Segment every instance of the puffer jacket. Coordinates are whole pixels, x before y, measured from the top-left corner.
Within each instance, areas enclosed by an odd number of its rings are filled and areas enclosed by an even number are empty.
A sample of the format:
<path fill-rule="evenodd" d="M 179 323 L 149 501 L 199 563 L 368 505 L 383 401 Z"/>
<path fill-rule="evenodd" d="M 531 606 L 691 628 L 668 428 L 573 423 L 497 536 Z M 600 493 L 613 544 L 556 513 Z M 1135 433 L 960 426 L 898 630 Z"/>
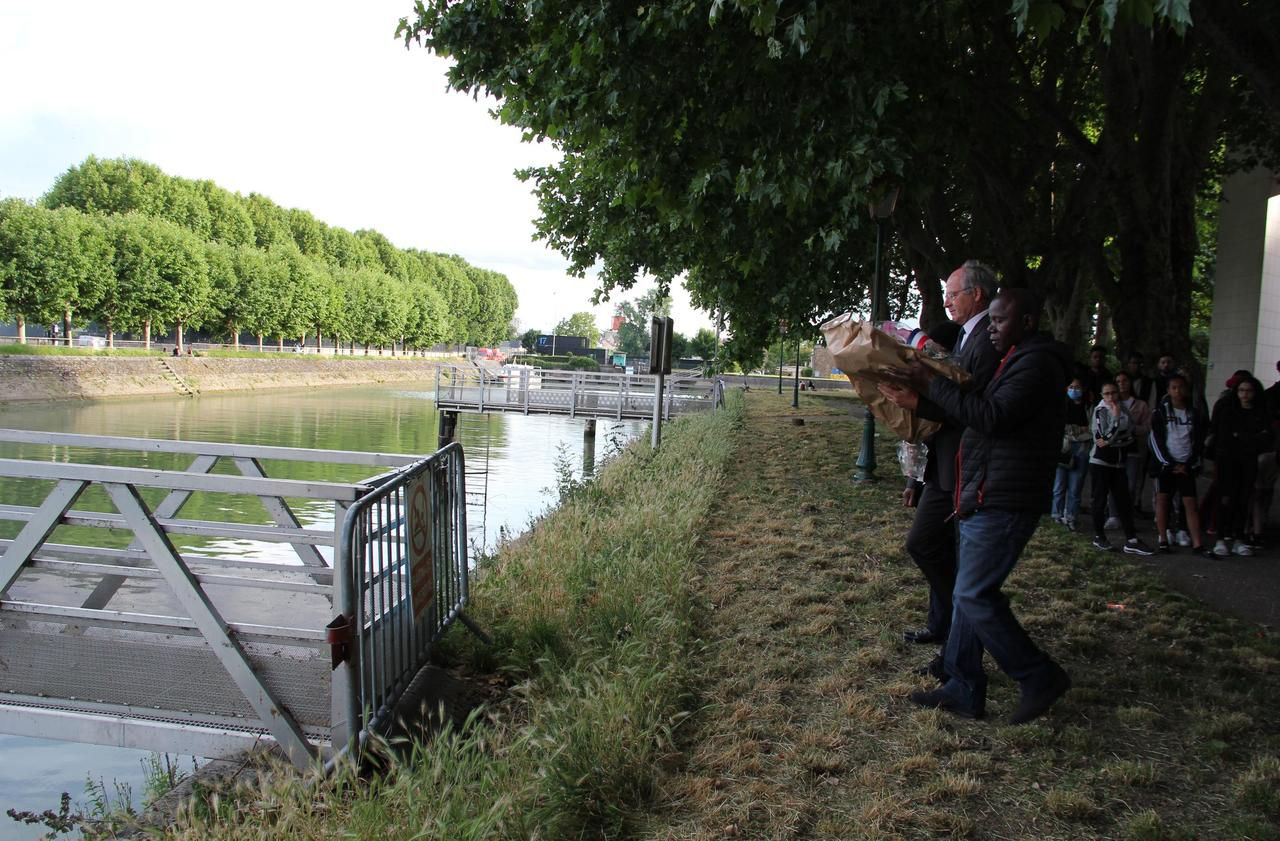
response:
<path fill-rule="evenodd" d="M 1064 430 L 1065 406 L 1061 396 L 1066 386 L 1072 358 L 1066 346 L 1039 332 L 1028 337 L 1007 352 L 990 383 L 981 394 L 965 392 L 943 377 L 932 379 L 927 396 L 966 427 L 957 458 L 956 510 L 962 517 L 980 508 L 1047 512 L 1050 508 L 1053 484 Z"/>

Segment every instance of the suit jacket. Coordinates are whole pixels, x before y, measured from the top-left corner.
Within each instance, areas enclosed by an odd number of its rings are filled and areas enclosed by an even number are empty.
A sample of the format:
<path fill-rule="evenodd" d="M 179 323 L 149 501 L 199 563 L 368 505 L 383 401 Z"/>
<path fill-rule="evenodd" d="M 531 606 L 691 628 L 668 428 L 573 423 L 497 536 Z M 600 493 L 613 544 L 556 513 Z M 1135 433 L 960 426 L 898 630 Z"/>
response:
<path fill-rule="evenodd" d="M 925 474 L 925 482 L 949 494 L 954 492 L 956 481 L 955 467 L 956 457 L 964 427 L 959 421 L 949 416 L 935 403 L 922 395 L 916 414 L 921 417 L 943 423 L 942 428 L 927 442 L 929 449 Z M 981 394 L 989 383 L 1000 361 L 999 355 L 990 341 L 988 330 L 990 321 L 985 313 L 967 336 L 960 353 L 951 360 L 970 374 L 971 378 L 965 386 L 965 391 Z"/>

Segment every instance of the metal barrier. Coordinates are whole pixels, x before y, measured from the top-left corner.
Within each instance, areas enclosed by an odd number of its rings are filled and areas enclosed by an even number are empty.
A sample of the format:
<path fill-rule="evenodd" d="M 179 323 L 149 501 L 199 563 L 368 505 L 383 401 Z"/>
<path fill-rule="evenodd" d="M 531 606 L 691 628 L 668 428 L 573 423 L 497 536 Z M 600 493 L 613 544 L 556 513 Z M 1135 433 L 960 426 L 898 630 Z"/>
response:
<path fill-rule="evenodd" d="M 437 370 L 436 397 L 440 409 L 462 411 L 531 414 L 553 414 L 571 417 L 649 420 L 653 418 L 657 376 L 521 368 L 508 377 L 498 377 L 481 369 L 444 366 Z M 663 395 L 663 419 L 670 419 L 672 415 L 711 409 L 714 404 L 714 382 L 693 374 L 668 377 Z"/>
<path fill-rule="evenodd" d="M 40 506 L 0 504 L 0 519 L 24 523 L 13 540 L 0 540 L 0 732 L 210 756 L 228 755 L 270 737 L 300 768 L 358 741 L 362 731 L 383 726 L 396 699 L 424 663 L 428 646 L 460 615 L 467 598 L 465 492 L 462 450 L 456 444 L 426 459 L 402 455 L 0 430 L 0 441 L 44 445 L 55 459 L 67 459 L 73 447 L 194 455 L 188 471 L 0 458 L 0 477 L 51 481 L 52 487 Z M 359 482 L 342 483 L 268 478 L 261 459 L 387 466 L 399 468 Z M 266 525 L 177 517 L 193 495 L 256 495 L 272 523 Z M 175 548 L 171 534 L 291 545 L 301 563 L 247 559 Z M 304 527 L 288 503 L 300 499 L 333 503 L 333 527 Z M 132 532 L 129 545 L 74 532 L 58 543 L 54 532 L 68 525 Z M 103 490 L 113 510 L 72 510 L 91 486 Z M 210 474 L 223 457 L 231 460 L 242 475 Z M 333 547 L 332 565 L 320 550 Z M 220 501 L 204 511 L 225 511 Z"/>
<path fill-rule="evenodd" d="M 453 442 L 428 458 L 378 478 L 378 487 L 351 505 L 342 523 L 336 601 L 342 612 L 330 628 L 335 644 L 335 693 L 340 683 L 347 694 L 347 721 L 360 723 L 348 728 L 349 740 L 344 749 L 353 749 L 362 733 L 381 732 L 391 725 L 394 706 L 419 670 L 427 664 L 429 648 L 456 619 L 480 633 L 463 613 L 469 595 L 466 536 L 465 464 L 462 446 Z"/>

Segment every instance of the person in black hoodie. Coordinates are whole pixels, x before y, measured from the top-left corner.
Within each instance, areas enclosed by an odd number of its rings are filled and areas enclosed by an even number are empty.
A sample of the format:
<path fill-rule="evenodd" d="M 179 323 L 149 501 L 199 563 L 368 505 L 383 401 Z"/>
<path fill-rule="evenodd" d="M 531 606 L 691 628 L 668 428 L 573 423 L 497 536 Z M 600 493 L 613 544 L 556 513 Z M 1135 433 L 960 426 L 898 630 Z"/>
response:
<path fill-rule="evenodd" d="M 1213 550 L 1215 556 L 1224 557 L 1232 553 L 1242 556 L 1252 556 L 1252 550 L 1245 541 L 1232 539 L 1245 533 L 1248 521 L 1252 493 L 1256 477 L 1258 456 L 1272 445 L 1273 435 L 1269 419 L 1259 403 L 1263 391 L 1259 382 L 1250 375 L 1239 377 L 1231 392 L 1216 403 L 1212 424 L 1215 439 L 1218 541 Z"/>
<path fill-rule="evenodd" d="M 1039 302 L 1028 289 L 1009 289 L 998 294 L 989 311 L 991 341 L 1003 358 L 984 392 L 967 392 L 918 364 L 895 385 L 882 386 L 881 391 L 900 407 L 915 408 L 922 394 L 966 427 L 959 449 L 955 507 L 959 520 L 958 570 L 953 599 L 953 622 L 944 653 L 945 683 L 938 689 L 913 692 L 909 697 L 914 703 L 971 718 L 984 716 L 987 678 L 982 665 L 984 649 L 1020 687 L 1021 697 L 1009 723 L 1022 724 L 1042 716 L 1072 685 L 1068 674 L 1033 642 L 1015 617 L 1001 588 L 1048 507 L 1064 429 L 1063 394 L 1071 365 L 1068 349 L 1039 331 Z"/>

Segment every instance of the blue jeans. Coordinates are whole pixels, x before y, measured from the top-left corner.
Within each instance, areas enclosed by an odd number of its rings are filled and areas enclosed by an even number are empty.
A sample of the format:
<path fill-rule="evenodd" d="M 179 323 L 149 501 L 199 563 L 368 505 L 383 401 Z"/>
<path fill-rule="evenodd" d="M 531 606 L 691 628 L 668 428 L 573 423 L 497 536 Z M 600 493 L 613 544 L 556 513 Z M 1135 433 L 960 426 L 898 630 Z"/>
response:
<path fill-rule="evenodd" d="M 984 650 L 989 652 L 1002 670 L 1021 685 L 1033 690 L 1047 683 L 1055 674 L 1049 657 L 1035 645 L 1014 616 L 1001 588 L 1039 523 L 1040 513 L 1031 511 L 980 510 L 960 521 L 957 578 L 953 598 L 953 622 L 944 653 L 945 670 L 949 678 L 942 691 L 958 705 L 977 712 L 984 708 L 987 679 L 982 663 Z"/>
<path fill-rule="evenodd" d="M 1073 521 L 1077 519 L 1080 507 L 1081 490 L 1088 463 L 1089 442 L 1071 442 L 1071 452 L 1074 462 L 1070 469 L 1059 465 L 1056 471 L 1051 512 L 1053 516 L 1064 518 Z"/>

